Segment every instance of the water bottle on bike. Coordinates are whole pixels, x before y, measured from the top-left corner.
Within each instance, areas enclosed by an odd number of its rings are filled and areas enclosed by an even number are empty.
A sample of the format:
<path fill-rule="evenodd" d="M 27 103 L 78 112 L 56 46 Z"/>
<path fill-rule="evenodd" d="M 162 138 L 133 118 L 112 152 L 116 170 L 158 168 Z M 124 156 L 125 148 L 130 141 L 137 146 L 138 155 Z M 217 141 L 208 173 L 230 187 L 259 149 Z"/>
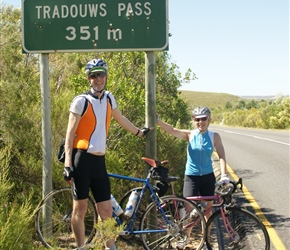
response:
<path fill-rule="evenodd" d="M 137 190 L 134 190 L 131 194 L 129 198 L 129 200 L 126 206 L 125 212 L 124 215 L 128 216 L 126 217 L 131 217 L 135 208 L 138 198 L 138 194 Z"/>
<path fill-rule="evenodd" d="M 115 198 L 111 193 L 111 200 L 113 212 L 118 216 L 122 214 L 123 212 L 123 210 L 116 200 Z"/>
<path fill-rule="evenodd" d="M 205 211 L 207 204 L 207 202 L 202 201 L 199 205 L 198 203 L 198 207 L 202 213 Z M 193 218 L 197 217 L 198 216 L 198 212 L 194 209 L 190 214 L 190 217 Z"/>

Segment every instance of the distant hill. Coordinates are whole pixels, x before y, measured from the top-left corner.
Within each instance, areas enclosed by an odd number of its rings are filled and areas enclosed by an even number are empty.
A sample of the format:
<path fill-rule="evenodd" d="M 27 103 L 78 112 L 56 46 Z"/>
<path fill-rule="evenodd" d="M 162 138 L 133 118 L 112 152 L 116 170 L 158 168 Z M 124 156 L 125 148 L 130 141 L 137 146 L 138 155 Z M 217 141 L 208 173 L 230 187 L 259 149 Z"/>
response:
<path fill-rule="evenodd" d="M 247 101 L 252 99 L 259 100 L 266 100 L 275 99 L 278 97 L 274 96 L 238 96 L 225 93 L 203 92 L 199 92 L 182 90 L 181 93 L 181 98 L 185 100 L 189 105 L 191 109 L 197 106 L 207 106 L 211 108 L 215 108 L 219 107 L 224 108 L 226 103 L 230 101 L 233 105 L 243 99 Z"/>
<path fill-rule="evenodd" d="M 189 105 L 191 109 L 197 106 L 207 106 L 210 108 L 217 108 L 219 107 L 224 108 L 227 102 L 236 103 L 240 100 L 245 98 L 225 93 L 202 92 L 188 91 L 186 91 L 182 90 L 181 93 L 181 98 L 185 100 Z"/>

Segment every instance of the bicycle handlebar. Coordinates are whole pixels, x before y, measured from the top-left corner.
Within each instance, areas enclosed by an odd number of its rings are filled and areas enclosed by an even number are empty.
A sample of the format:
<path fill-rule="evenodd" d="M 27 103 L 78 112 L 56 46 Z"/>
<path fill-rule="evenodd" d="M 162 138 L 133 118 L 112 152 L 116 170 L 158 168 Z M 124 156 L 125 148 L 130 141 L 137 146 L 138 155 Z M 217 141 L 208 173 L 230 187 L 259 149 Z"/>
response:
<path fill-rule="evenodd" d="M 234 193 L 237 189 L 238 188 L 242 191 L 243 186 L 242 179 L 243 178 L 238 178 L 240 179 L 236 182 L 230 181 L 231 182 L 227 184 L 221 183 L 223 182 L 218 182 L 214 185 L 217 187 L 215 189 L 215 193 L 216 193 L 222 196 L 226 196 Z"/>
<path fill-rule="evenodd" d="M 213 206 L 218 207 L 223 205 L 224 204 L 230 204 L 232 201 L 232 195 L 237 189 L 238 188 L 242 191 L 243 184 L 242 183 L 242 178 L 241 178 L 236 182 L 230 181 L 230 183 L 226 184 L 221 182 L 217 182 L 215 185 L 215 193 L 221 196 L 221 201 L 218 203 L 213 205 Z"/>

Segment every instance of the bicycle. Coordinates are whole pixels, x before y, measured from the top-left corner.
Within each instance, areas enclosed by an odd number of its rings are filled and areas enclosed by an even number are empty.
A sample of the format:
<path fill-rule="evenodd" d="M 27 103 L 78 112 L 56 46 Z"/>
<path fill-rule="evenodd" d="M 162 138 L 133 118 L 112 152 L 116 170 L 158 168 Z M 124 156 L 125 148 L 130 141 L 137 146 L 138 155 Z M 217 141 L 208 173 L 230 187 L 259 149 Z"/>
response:
<path fill-rule="evenodd" d="M 216 183 L 215 195 L 211 196 L 204 196 L 184 197 L 187 199 L 197 204 L 202 211 L 204 216 L 211 214 L 206 224 L 206 245 L 209 250 L 215 249 L 234 250 L 238 249 L 269 250 L 270 248 L 270 241 L 268 233 L 265 226 L 256 215 L 249 211 L 232 203 L 232 195 L 236 192 L 238 188 L 242 191 L 243 183 L 241 178 L 236 182 L 231 182 L 228 184 Z M 136 187 L 127 192 L 121 200 L 120 205 L 123 206 L 131 192 L 135 190 L 140 190 L 140 187 Z M 156 165 L 165 167 L 168 161 L 160 161 L 148 158 L 147 157 L 146 162 L 154 162 Z M 206 210 L 202 209 L 201 202 L 204 201 L 214 201 L 214 204 Z M 175 196 L 174 184 L 173 184 L 176 178 L 169 176 L 168 178 L 171 189 L 171 193 Z"/>
<path fill-rule="evenodd" d="M 125 228 L 120 234 L 121 237 L 130 237 L 130 235 L 139 235 L 144 248 L 148 250 L 161 249 L 171 249 L 177 246 L 179 241 L 184 241 L 188 228 L 192 228 L 190 236 L 192 246 L 196 249 L 201 249 L 205 241 L 205 219 L 196 204 L 182 197 L 178 197 L 174 195 L 159 197 L 156 191 L 156 187 L 152 186 L 150 182 L 153 171 L 156 166 L 151 166 L 146 179 L 137 178 L 115 174 L 108 174 L 110 177 L 143 183 L 143 186 L 137 201 L 136 206 L 131 217 L 125 221 L 123 216 L 118 217 L 114 212 L 113 216 L 118 224 L 125 223 Z M 46 196 L 40 204 L 39 208 L 36 214 L 36 230 L 43 244 L 49 247 L 67 248 L 73 244 L 74 240 L 70 226 L 70 218 L 72 211 L 71 195 L 68 195 L 68 188 L 53 191 Z M 97 221 L 97 214 L 93 200 L 89 198 L 90 213 L 86 217 L 85 221 L 86 227 L 86 243 L 90 243 L 96 232 L 93 226 Z M 145 210 L 140 220 L 139 229 L 135 228 L 135 220 L 138 220 L 137 214 L 141 205 L 144 200 L 146 190 L 150 192 L 150 197 L 152 201 Z M 191 223 L 197 218 L 190 218 L 190 211 L 195 211 L 198 219 L 195 223 Z M 184 211 L 181 215 L 181 207 L 189 207 L 188 212 Z M 50 221 L 45 217 L 50 215 Z M 61 198 L 56 197 L 59 194 Z"/>

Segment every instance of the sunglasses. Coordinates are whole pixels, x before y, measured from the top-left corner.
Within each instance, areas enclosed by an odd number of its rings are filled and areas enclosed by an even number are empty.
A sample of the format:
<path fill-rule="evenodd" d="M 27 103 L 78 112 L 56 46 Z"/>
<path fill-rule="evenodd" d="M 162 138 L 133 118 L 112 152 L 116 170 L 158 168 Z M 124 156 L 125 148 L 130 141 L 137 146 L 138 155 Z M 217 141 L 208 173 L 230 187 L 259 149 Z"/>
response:
<path fill-rule="evenodd" d="M 207 117 L 204 117 L 200 118 L 194 118 L 194 121 L 198 122 L 201 121 L 205 121 L 209 118 Z"/>
<path fill-rule="evenodd" d="M 107 75 L 105 74 L 107 73 L 102 72 L 98 73 L 91 74 L 88 76 L 92 79 L 100 77 L 101 78 L 103 78 Z"/>

